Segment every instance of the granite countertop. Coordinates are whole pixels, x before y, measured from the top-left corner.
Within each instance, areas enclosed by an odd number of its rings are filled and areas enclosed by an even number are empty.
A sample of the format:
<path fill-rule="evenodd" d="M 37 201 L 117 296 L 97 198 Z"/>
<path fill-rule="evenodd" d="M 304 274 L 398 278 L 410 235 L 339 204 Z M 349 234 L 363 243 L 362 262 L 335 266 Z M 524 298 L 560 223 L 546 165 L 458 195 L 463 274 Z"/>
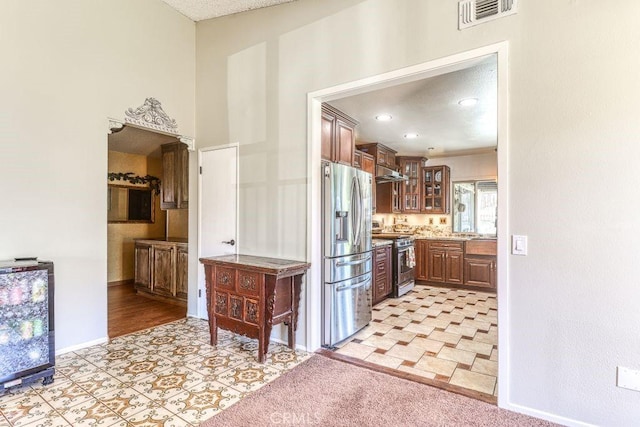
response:
<path fill-rule="evenodd" d="M 206 265 L 213 265 L 218 264 L 233 267 L 243 267 L 247 269 L 270 274 L 274 274 L 280 276 L 284 276 L 303 273 L 310 267 L 310 263 L 299 261 L 275 258 L 239 254 L 235 254 L 211 257 L 200 258 L 200 262 Z"/>
<path fill-rule="evenodd" d="M 393 244 L 393 242 L 392 240 L 384 239 L 378 239 L 374 238 L 373 240 L 372 238 L 372 247 L 374 248 Z"/>
<path fill-rule="evenodd" d="M 496 240 L 496 237 L 471 236 L 442 236 L 422 235 L 418 234 L 414 236 L 414 240 L 446 240 L 459 241 L 480 240 Z"/>

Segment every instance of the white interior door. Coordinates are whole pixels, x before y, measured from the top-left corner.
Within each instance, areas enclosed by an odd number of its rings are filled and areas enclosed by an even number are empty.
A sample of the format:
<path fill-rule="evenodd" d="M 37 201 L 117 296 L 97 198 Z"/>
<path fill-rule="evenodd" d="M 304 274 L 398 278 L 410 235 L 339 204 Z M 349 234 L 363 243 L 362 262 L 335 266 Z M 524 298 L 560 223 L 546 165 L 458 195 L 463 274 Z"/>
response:
<path fill-rule="evenodd" d="M 207 257 L 237 253 L 238 237 L 237 233 L 238 177 L 238 149 L 237 145 L 218 148 L 204 149 L 200 151 L 200 164 L 199 237 L 199 257 Z M 198 302 L 198 317 L 207 318 L 206 301 L 206 292 L 203 266 L 199 263 L 198 280 L 199 295 Z"/>

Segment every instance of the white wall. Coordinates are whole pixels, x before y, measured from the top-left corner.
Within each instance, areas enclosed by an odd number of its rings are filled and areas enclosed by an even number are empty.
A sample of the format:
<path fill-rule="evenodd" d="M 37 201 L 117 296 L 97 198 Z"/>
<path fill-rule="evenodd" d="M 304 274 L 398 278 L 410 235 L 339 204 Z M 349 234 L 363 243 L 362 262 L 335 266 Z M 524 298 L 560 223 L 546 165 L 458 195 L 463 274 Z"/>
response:
<path fill-rule="evenodd" d="M 519 14 L 460 32 L 457 28 L 457 2 L 449 0 L 307 0 L 197 23 L 197 130 L 199 146 L 228 143 L 237 137 L 240 143 L 241 205 L 241 251 L 305 259 L 306 213 L 306 93 L 505 40 L 509 40 L 509 130 L 510 233 L 529 235 L 529 256 L 509 258 L 509 301 L 499 309 L 510 310 L 510 337 L 500 350 L 511 353 L 509 407 L 598 425 L 634 425 L 640 417 L 639 394 L 615 387 L 615 365 L 640 368 L 640 316 L 636 307 L 640 304 L 634 261 L 640 251 L 640 222 L 631 206 L 640 206 L 640 193 L 627 188 L 640 180 L 640 170 L 634 163 L 640 156 L 640 96 L 639 25 L 640 1 L 601 2 L 573 0 L 542 0 L 520 2 Z M 247 96 L 247 87 L 256 89 L 256 98 Z M 304 341 L 304 326 L 298 331 Z"/>
<path fill-rule="evenodd" d="M 496 179 L 498 170 L 497 165 L 497 154 L 493 151 L 489 152 L 459 156 L 433 157 L 428 159 L 427 166 L 446 165 L 450 167 L 452 182 L 468 180 L 491 179 Z"/>
<path fill-rule="evenodd" d="M 55 305 L 56 349 L 66 349 L 105 338 L 107 334 L 107 219 L 106 215 L 107 117 L 123 119 L 126 108 L 140 106 L 147 96 L 161 100 L 166 113 L 177 120 L 181 133 L 193 135 L 195 115 L 195 24 L 158 0 L 111 0 L 107 2 L 85 1 L 8 0 L 0 2 L 0 51 L 3 57 L 0 72 L 0 188 L 3 200 L 0 207 L 0 259 L 31 255 L 54 261 L 56 286 Z"/>

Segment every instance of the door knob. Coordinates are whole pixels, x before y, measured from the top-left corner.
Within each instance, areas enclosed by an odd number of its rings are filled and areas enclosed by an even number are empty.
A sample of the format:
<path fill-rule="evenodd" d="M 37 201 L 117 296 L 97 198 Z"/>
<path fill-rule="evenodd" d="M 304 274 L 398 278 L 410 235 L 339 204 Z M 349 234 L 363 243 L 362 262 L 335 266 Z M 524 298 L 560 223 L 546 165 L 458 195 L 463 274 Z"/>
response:
<path fill-rule="evenodd" d="M 222 243 L 227 244 L 233 246 L 235 245 L 235 241 L 236 240 L 232 239 L 228 241 L 222 241 Z"/>

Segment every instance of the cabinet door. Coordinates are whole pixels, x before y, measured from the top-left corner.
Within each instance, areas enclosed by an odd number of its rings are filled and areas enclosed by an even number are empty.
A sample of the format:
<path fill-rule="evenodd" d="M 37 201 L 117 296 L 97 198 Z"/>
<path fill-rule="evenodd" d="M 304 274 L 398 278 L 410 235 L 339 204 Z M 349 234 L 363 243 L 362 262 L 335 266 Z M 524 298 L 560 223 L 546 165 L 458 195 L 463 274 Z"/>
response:
<path fill-rule="evenodd" d="M 354 150 L 353 164 L 353 168 L 354 167 L 358 169 L 362 169 L 362 152 L 358 150 Z"/>
<path fill-rule="evenodd" d="M 422 183 L 422 212 L 433 214 L 448 214 L 450 211 L 450 197 L 449 193 L 450 177 L 450 169 L 446 166 L 437 166 L 435 167 L 423 167 L 421 179 Z"/>
<path fill-rule="evenodd" d="M 420 174 L 419 172 L 420 162 L 416 160 L 407 160 L 402 162 L 402 173 L 410 179 L 402 184 L 401 191 L 402 196 L 401 211 L 408 213 L 416 213 L 420 212 L 420 187 L 419 182 Z"/>
<path fill-rule="evenodd" d="M 449 283 L 458 284 L 463 284 L 463 251 L 454 251 L 450 250 L 446 252 L 445 278 L 445 282 Z"/>
<path fill-rule="evenodd" d="M 161 209 L 173 209 L 177 208 L 176 181 L 176 168 L 177 164 L 176 157 L 176 152 L 173 150 L 164 151 L 163 149 L 162 158 L 163 176 L 161 182 Z"/>
<path fill-rule="evenodd" d="M 464 283 L 468 285 L 491 288 L 495 288 L 495 261 L 493 257 L 485 257 L 471 258 L 465 257 L 464 264 Z"/>
<path fill-rule="evenodd" d="M 338 117 L 336 121 L 336 141 L 334 151 L 335 149 L 335 162 L 351 166 L 353 164 L 354 146 L 355 142 L 354 135 L 354 130 L 352 126 Z"/>
<path fill-rule="evenodd" d="M 175 296 L 175 291 L 174 273 L 175 263 L 174 254 L 175 248 L 171 246 L 156 245 L 153 254 L 153 290 L 156 294 L 168 296 Z"/>
<path fill-rule="evenodd" d="M 334 126 L 335 116 L 323 111 L 321 121 L 321 158 L 332 162 L 334 158 L 333 148 L 334 132 Z"/>
<path fill-rule="evenodd" d="M 428 248 L 427 241 L 423 240 L 415 240 L 415 255 L 416 259 L 415 274 L 415 279 L 420 280 L 428 280 Z"/>
<path fill-rule="evenodd" d="M 134 252 L 135 276 L 134 280 L 136 286 L 148 290 L 152 290 L 152 263 L 153 249 L 151 245 L 136 242 Z"/>
<path fill-rule="evenodd" d="M 176 184 L 178 188 L 177 201 L 177 207 L 181 209 L 188 209 L 189 191 L 189 153 L 186 145 L 183 144 L 178 150 L 178 169 L 176 172 L 178 178 Z"/>
<path fill-rule="evenodd" d="M 188 248 L 181 246 L 177 246 L 176 265 L 176 297 L 182 299 L 187 300 L 188 284 L 188 279 L 187 281 L 188 273 Z"/>
<path fill-rule="evenodd" d="M 445 273 L 446 267 L 446 252 L 442 250 L 430 248 L 428 254 L 428 280 L 435 282 L 444 282 L 446 277 Z"/>

